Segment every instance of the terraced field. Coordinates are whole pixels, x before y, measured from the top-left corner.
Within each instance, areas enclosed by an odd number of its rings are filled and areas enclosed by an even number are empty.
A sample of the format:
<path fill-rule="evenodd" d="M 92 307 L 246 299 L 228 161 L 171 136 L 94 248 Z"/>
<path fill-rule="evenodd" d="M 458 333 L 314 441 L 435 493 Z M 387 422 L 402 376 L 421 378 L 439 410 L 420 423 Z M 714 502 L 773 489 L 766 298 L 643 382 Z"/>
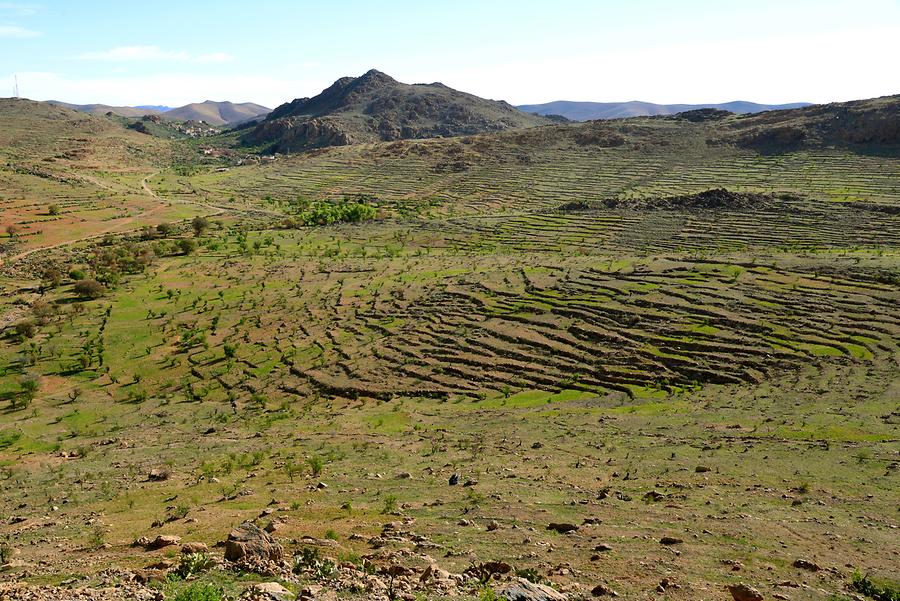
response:
<path fill-rule="evenodd" d="M 0 342 L 0 476 L 2 484 L 0 541 L 14 550 L 14 565 L 0 581 L 96 586 L 146 573 L 171 576 L 157 587 L 170 597 L 190 585 L 172 573 L 178 552 L 131 546 L 139 536 L 173 535 L 214 546 L 241 520 L 276 521 L 275 536 L 292 556 L 314 547 L 344 570 L 369 570 L 385 578 L 398 563 L 412 566 L 406 598 L 447 598 L 419 576 L 429 560 L 457 574 L 484 561 L 501 561 L 578 599 L 602 585 L 630 599 L 730 599 L 726 585 L 748 582 L 771 599 L 851 599 L 854 569 L 888 581 L 896 576 L 900 461 L 900 160 L 833 150 L 766 156 L 706 143 L 711 125 L 639 120 L 616 126 L 626 142 L 612 147 L 588 124 L 554 136 L 551 128 L 492 136 L 338 148 L 257 165 L 153 172 L 146 184 L 165 204 L 234 212 L 191 233 L 189 226 L 63 246 L 40 253 L 40 264 L 97 275 L 111 257 L 145 257 L 146 262 L 91 299 L 76 293 L 72 279 L 50 287 L 13 264 L 4 280 L 5 337 Z M 357 225 L 286 228 L 301 202 L 354 194 L 373 194 L 379 218 Z M 337 575 L 269 573 L 294 591 L 315 580 L 351 599 L 388 598 L 387 589 L 343 586 Z M 230 598 L 261 577 L 223 565 L 197 577 L 223 587 Z M 452 596 L 490 600 L 497 582 L 468 572 Z M 675 201 L 666 197 L 722 187 L 767 195 L 720 194 L 727 204 L 707 207 L 703 194 Z M 60 202 L 75 207 L 94 201 L 61 190 Z M 561 535 L 550 524 L 577 527 Z M 30 317 L 35 331 L 15 326 Z"/>

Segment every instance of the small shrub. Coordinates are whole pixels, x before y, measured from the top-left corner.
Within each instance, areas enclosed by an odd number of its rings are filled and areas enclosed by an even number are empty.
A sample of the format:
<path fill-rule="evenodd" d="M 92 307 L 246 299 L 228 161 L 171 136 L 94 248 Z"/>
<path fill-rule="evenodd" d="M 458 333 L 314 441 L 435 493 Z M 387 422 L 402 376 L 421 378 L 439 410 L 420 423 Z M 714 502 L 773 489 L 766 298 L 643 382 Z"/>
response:
<path fill-rule="evenodd" d="M 191 224 L 194 231 L 196 237 L 200 237 L 209 227 L 209 220 L 201 216 L 197 216 L 192 220 Z"/>
<path fill-rule="evenodd" d="M 80 298 L 88 300 L 100 298 L 103 294 L 105 290 L 104 286 L 94 279 L 84 279 L 76 282 L 72 289 Z"/>
<path fill-rule="evenodd" d="M 213 568 L 216 564 L 215 560 L 206 553 L 190 553 L 182 557 L 178 565 L 174 571 L 175 575 L 183 579 L 185 579 Z"/>
<path fill-rule="evenodd" d="M 34 319 L 27 318 L 19 321 L 14 325 L 14 329 L 17 335 L 22 338 L 31 338 L 35 336 L 37 332 L 37 325 Z"/>
<path fill-rule="evenodd" d="M 0 565 L 5 565 L 11 560 L 12 556 L 12 548 L 6 545 L 0 545 Z"/>
<path fill-rule="evenodd" d="M 851 575 L 851 588 L 855 591 L 867 596 L 877 601 L 900 601 L 900 583 L 892 582 L 876 582 L 870 579 L 868 575 L 863 575 L 857 570 Z"/>
<path fill-rule="evenodd" d="M 317 580 L 326 580 L 334 576 L 337 570 L 335 563 L 329 559 L 320 557 L 318 548 L 307 548 L 300 549 L 300 553 L 294 557 L 292 569 L 293 573 L 300 574 L 306 571 L 311 571 Z"/>
<path fill-rule="evenodd" d="M 181 238 L 183 239 L 178 240 L 177 244 L 180 252 L 185 255 L 188 255 L 195 251 L 197 247 L 197 243 L 193 240 L 185 238 Z"/>
<path fill-rule="evenodd" d="M 223 593 L 221 589 L 209 583 L 195 582 L 180 590 L 172 599 L 172 601 L 222 601 L 223 597 Z"/>
<path fill-rule="evenodd" d="M 324 464 L 324 459 L 320 456 L 315 454 L 307 459 L 307 464 L 309 465 L 310 471 L 312 476 L 316 477 L 320 475 L 322 471 Z"/>
<path fill-rule="evenodd" d="M 93 530 L 90 537 L 89 542 L 91 548 L 95 550 L 102 548 L 105 544 L 106 534 L 102 526 L 97 525 Z"/>
<path fill-rule="evenodd" d="M 383 500 L 382 514 L 387 514 L 394 513 L 397 509 L 398 500 L 395 495 L 391 494 L 386 496 Z"/>

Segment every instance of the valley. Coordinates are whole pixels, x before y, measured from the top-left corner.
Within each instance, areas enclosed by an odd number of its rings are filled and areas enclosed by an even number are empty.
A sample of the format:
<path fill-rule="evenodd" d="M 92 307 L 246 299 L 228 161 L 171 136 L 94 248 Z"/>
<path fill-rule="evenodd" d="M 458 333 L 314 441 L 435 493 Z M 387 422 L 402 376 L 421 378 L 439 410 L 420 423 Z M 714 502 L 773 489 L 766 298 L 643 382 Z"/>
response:
<path fill-rule="evenodd" d="M 230 600 L 273 581 L 301 599 L 516 599 L 515 587 L 533 587 L 531 599 L 739 599 L 744 584 L 768 599 L 862 599 L 861 581 L 896 587 L 900 493 L 900 171 L 897 96 L 739 117 L 708 112 L 581 123 L 517 123 L 468 135 L 379 137 L 363 127 L 346 140 L 265 138 L 280 151 L 256 162 L 243 158 L 261 146 L 232 132 L 193 141 L 138 133 L 113 120 L 21 100 L 0 103 L 0 200 L 3 208 L 0 396 L 0 540 L 9 567 L 0 573 L 0 598 L 52 598 L 77 589 L 90 598 L 188 599 L 186 591 L 209 587 Z M 247 520 L 267 530 L 285 556 L 228 560 L 228 533 Z"/>

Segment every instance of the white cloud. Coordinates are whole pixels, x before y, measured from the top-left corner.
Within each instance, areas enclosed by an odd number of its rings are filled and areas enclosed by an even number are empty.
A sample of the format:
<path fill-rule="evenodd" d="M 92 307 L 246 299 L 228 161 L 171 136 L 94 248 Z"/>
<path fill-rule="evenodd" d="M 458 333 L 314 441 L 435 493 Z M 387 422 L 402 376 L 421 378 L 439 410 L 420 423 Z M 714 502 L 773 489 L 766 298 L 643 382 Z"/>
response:
<path fill-rule="evenodd" d="M 172 61 L 202 63 L 221 63 L 230 61 L 234 58 L 229 54 L 220 52 L 195 55 L 182 50 L 166 50 L 154 45 L 145 46 L 122 46 L 103 51 L 83 53 L 75 57 L 80 60 L 120 62 L 139 61 Z"/>
<path fill-rule="evenodd" d="M 33 38 L 39 36 L 39 33 L 19 26 L 0 25 L 0 39 L 18 39 Z"/>
<path fill-rule="evenodd" d="M 233 56 L 229 54 L 221 52 L 212 53 L 202 54 L 193 59 L 193 62 L 200 63 L 223 63 L 233 61 Z"/>

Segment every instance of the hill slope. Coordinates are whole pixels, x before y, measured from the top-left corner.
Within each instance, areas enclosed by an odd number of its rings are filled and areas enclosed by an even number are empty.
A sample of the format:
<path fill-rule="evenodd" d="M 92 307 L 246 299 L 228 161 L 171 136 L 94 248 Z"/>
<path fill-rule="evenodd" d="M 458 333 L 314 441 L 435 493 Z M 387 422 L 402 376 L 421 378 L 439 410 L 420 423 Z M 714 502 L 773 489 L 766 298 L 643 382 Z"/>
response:
<path fill-rule="evenodd" d="M 521 112 L 505 102 L 488 100 L 452 89 L 442 84 L 404 84 L 375 69 L 359 77 L 344 77 L 315 97 L 298 99 L 278 107 L 257 127 L 244 138 L 244 142 L 254 145 L 268 145 L 271 150 L 283 152 L 327 146 L 405 139 L 467 135 L 549 124 L 551 120 Z"/>
<path fill-rule="evenodd" d="M 231 125 L 240 123 L 260 117 L 269 113 L 271 109 L 254 103 L 234 103 L 227 101 L 220 102 L 210 101 L 205 101 L 201 103 L 193 103 L 166 111 L 163 116 L 168 119 L 186 121 L 190 120 L 201 121 L 214 125 Z"/>
<path fill-rule="evenodd" d="M 98 116 L 103 116 L 110 112 L 118 116 L 131 118 L 143 116 L 149 114 L 161 114 L 162 111 L 147 107 L 114 106 L 102 104 L 87 104 L 81 105 L 52 100 L 47 102 L 48 104 Z"/>
<path fill-rule="evenodd" d="M 234 125 L 263 116 L 270 112 L 269 108 L 253 103 L 241 103 L 206 101 L 199 103 L 193 103 L 179 107 L 164 110 L 151 106 L 140 106 L 134 107 L 93 104 L 78 105 L 59 101 L 47 101 L 49 104 L 99 116 L 105 115 L 110 112 L 118 116 L 130 118 L 141 117 L 145 115 L 159 115 L 168 120 L 181 121 L 202 121 L 214 125 Z"/>
<path fill-rule="evenodd" d="M 516 107 L 525 112 L 543 115 L 559 115 L 575 121 L 582 121 L 600 119 L 612 119 L 642 116 L 669 115 L 681 112 L 706 108 L 712 108 L 740 114 L 785 109 L 798 108 L 809 105 L 809 103 L 795 103 L 776 105 L 761 104 L 744 101 L 735 101 L 718 104 L 658 104 L 638 101 L 620 102 L 591 102 L 556 101 L 542 104 L 520 105 Z"/>

